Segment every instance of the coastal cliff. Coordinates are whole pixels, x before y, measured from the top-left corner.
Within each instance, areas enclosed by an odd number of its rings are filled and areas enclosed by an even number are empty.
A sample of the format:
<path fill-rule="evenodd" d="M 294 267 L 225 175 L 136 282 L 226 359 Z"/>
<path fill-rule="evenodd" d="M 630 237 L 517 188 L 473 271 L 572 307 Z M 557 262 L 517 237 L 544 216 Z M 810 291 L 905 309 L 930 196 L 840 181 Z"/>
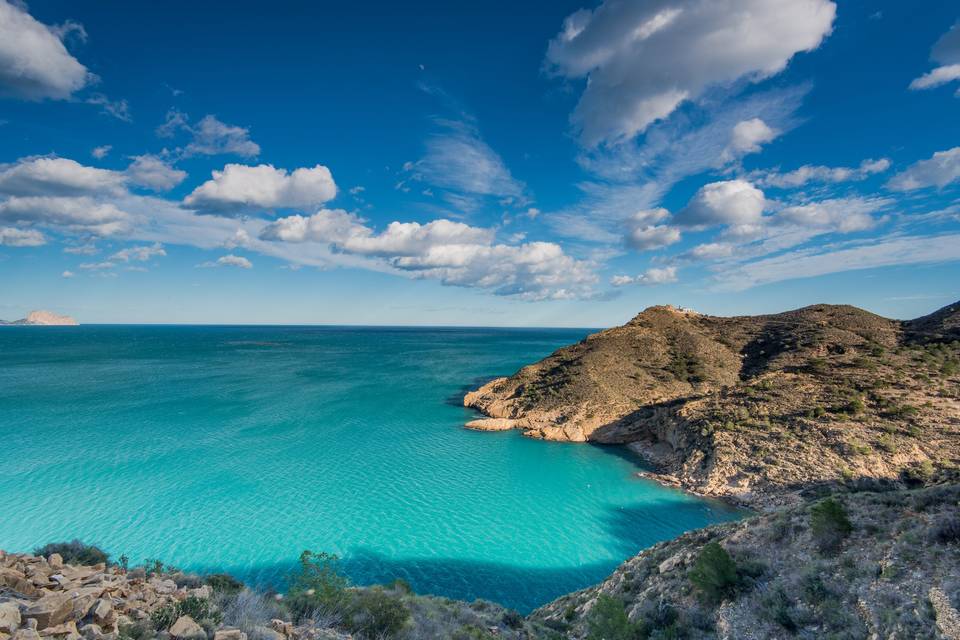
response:
<path fill-rule="evenodd" d="M 75 326 L 79 324 L 75 319 L 69 316 L 59 315 L 48 311 L 40 310 L 36 310 L 29 313 L 26 318 L 14 321 L 8 322 L 0 320 L 0 326 L 5 325 L 47 326 Z"/>
<path fill-rule="evenodd" d="M 863 477 L 911 480 L 929 478 L 960 463 L 960 302 L 913 321 L 892 320 L 846 305 L 817 305 L 769 316 L 715 317 L 666 306 L 649 307 L 625 325 L 597 333 L 505 378 L 499 378 L 466 395 L 463 403 L 490 417 L 467 423 L 477 429 L 520 429 L 527 436 L 551 440 L 626 444 L 657 467 L 656 478 L 700 494 L 723 497 L 758 508 L 792 501 L 808 486 Z"/>

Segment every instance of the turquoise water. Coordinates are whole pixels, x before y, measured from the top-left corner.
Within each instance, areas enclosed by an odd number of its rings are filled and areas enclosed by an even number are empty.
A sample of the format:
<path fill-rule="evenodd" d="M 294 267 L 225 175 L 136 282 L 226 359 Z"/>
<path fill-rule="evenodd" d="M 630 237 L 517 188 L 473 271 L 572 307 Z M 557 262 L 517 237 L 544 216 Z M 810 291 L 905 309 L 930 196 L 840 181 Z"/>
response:
<path fill-rule="evenodd" d="M 620 561 L 653 543 L 738 514 L 718 504 L 696 499 L 633 476 L 638 464 L 618 448 L 533 441 L 514 432 L 478 433 L 460 427 L 475 414 L 459 405 L 464 390 L 491 376 L 506 374 L 586 335 L 586 330 L 83 326 L 56 328 L 7 327 L 0 332 L 0 548 L 21 551 L 49 541 L 77 537 L 135 561 L 154 557 L 187 569 L 229 571 L 255 584 L 277 584 L 304 547 L 339 554 L 348 575 L 359 584 L 405 578 L 420 592 L 470 599 L 482 596 L 524 611 L 604 578 Z"/>

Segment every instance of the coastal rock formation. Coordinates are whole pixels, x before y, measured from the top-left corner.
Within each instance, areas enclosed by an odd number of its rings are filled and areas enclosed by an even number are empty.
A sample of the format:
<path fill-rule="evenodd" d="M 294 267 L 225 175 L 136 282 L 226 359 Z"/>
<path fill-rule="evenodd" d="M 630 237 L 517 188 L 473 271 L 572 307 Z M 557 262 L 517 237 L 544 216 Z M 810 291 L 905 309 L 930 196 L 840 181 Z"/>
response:
<path fill-rule="evenodd" d="M 79 324 L 75 319 L 69 316 L 60 315 L 47 311 L 37 310 L 29 313 L 26 318 L 10 322 L 0 321 L 0 325 L 18 325 L 41 326 L 74 326 Z"/>
<path fill-rule="evenodd" d="M 960 631 L 960 486 L 947 484 L 918 490 L 845 493 L 824 502 L 810 502 L 739 521 L 698 530 L 649 548 L 624 563 L 601 584 L 565 596 L 533 612 L 529 619 L 545 624 L 564 638 L 583 639 L 590 628 L 618 621 L 636 634 L 616 637 L 757 640 L 792 638 L 950 638 Z"/>
<path fill-rule="evenodd" d="M 626 444 L 658 467 L 657 478 L 701 494 L 727 497 L 756 507 L 793 500 L 800 487 L 858 477 L 922 480 L 960 463 L 960 303 L 908 322 L 887 319 L 851 306 L 817 305 L 774 315 L 718 318 L 668 306 L 649 307 L 625 325 L 597 333 L 505 378 L 499 378 L 466 395 L 463 404 L 521 430 L 525 435 L 551 440 Z"/>

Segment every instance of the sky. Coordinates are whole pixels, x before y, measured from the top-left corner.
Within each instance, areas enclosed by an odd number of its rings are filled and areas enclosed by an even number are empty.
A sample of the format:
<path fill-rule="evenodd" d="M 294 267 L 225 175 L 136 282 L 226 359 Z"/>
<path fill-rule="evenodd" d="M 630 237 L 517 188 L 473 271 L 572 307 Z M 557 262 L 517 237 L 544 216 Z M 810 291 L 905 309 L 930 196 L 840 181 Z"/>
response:
<path fill-rule="evenodd" d="M 348 3 L 305 2 L 157 3 L 0 0 L 0 318 L 16 319 L 37 308 L 73 315 L 83 323 L 231 323 L 602 327 L 623 323 L 650 304 L 671 304 L 719 315 L 770 313 L 821 302 L 853 304 L 890 317 L 914 318 L 960 299 L 960 5 L 953 1 L 700 0 Z"/>

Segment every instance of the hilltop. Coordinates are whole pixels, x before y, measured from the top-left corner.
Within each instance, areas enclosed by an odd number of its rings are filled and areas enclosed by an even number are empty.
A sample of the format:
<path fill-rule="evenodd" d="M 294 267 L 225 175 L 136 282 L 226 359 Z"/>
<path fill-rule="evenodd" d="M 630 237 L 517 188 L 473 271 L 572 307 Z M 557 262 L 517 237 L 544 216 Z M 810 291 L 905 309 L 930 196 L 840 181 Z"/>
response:
<path fill-rule="evenodd" d="M 8 322 L 0 320 L 0 326 L 5 325 L 51 326 L 74 326 L 79 324 L 75 319 L 69 316 L 59 315 L 48 311 L 36 310 L 29 313 L 26 318 Z"/>
<path fill-rule="evenodd" d="M 520 429 L 527 436 L 552 440 L 627 444 L 657 468 L 653 477 L 697 493 L 723 497 L 758 507 L 790 501 L 809 486 L 867 477 L 923 482 L 960 466 L 960 302 L 913 321 L 892 320 L 847 305 L 816 305 L 773 315 L 716 317 L 667 306 L 649 307 L 625 325 L 596 333 L 506 377 L 496 379 L 464 397 L 464 404 L 490 416 L 467 424 L 476 429 Z"/>

